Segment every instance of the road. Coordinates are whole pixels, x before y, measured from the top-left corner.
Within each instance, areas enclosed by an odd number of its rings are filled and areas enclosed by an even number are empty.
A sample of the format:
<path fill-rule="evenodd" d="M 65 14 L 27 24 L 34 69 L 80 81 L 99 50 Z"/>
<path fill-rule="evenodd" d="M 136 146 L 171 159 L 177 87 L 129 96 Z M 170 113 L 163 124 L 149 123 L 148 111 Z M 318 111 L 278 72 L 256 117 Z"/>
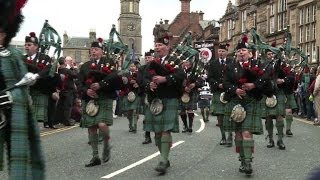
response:
<path fill-rule="evenodd" d="M 143 138 L 142 123 L 141 117 L 138 123 L 138 132 L 135 134 L 128 132 L 128 121 L 123 117 L 119 117 L 114 120 L 114 124 L 111 128 L 111 134 L 112 154 L 110 161 L 99 166 L 85 168 L 84 164 L 90 160 L 91 156 L 91 149 L 88 143 L 87 130 L 77 126 L 61 128 L 56 130 L 42 131 L 41 136 L 43 148 L 46 156 L 46 174 L 48 180 L 87 180 L 110 179 L 187 179 L 249 179 L 245 175 L 238 172 L 240 163 L 234 147 L 230 148 L 219 145 L 220 135 L 219 129 L 215 125 L 217 121 L 215 117 L 211 117 L 209 123 L 203 123 L 200 116 L 196 116 L 194 124 L 194 133 L 190 134 L 178 133 L 173 135 L 173 147 L 169 157 L 171 165 L 166 175 L 160 176 L 153 168 L 158 164 L 159 154 L 157 148 L 154 143 L 146 145 L 142 145 Z M 254 172 L 250 179 L 268 180 L 299 179 L 305 179 L 312 168 L 319 166 L 320 148 L 320 128 L 315 126 L 304 120 L 295 119 L 292 130 L 295 136 L 284 138 L 286 150 L 280 150 L 277 148 L 266 149 L 267 142 L 264 135 L 254 137 L 256 146 L 253 162 L 253 166 Z M 7 179 L 6 172 L 0 172 L 0 179 Z M 99 150 L 101 155 L 102 145 L 99 145 Z"/>

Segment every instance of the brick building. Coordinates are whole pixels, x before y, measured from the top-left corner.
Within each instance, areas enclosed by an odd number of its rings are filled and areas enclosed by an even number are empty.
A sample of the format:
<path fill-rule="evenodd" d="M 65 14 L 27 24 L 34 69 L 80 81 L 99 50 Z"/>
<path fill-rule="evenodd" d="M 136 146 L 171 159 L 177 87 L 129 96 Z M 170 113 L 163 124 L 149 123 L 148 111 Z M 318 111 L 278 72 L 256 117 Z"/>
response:
<path fill-rule="evenodd" d="M 236 4 L 232 4 L 230 0 L 226 8 L 226 12 L 220 20 L 220 34 L 219 38 L 220 42 L 227 42 L 231 44 L 231 48 L 233 50 L 235 46 L 243 33 L 244 34 L 252 27 L 256 27 L 258 34 L 264 37 L 264 41 L 269 43 L 276 42 L 277 45 L 282 45 L 284 41 L 284 29 L 289 28 L 292 35 L 292 46 L 298 47 L 308 55 L 310 54 L 309 63 L 319 63 L 319 56 L 320 36 L 316 36 L 316 35 L 320 28 L 320 1 L 318 0 L 236 0 Z"/>
<path fill-rule="evenodd" d="M 192 32 L 192 37 L 193 41 L 209 41 L 207 40 L 213 41 L 217 48 L 219 41 L 219 25 L 217 21 L 213 20 L 203 20 L 204 12 L 200 11 L 194 12 L 190 12 L 190 4 L 191 0 L 180 0 L 181 4 L 181 10 L 176 16 L 174 20 L 169 24 L 169 20 L 160 21 L 158 25 L 157 23 L 154 28 L 154 35 L 156 38 L 158 31 L 169 31 L 173 37 L 170 43 L 172 47 L 173 47 L 182 42 L 187 33 L 190 31 Z"/>

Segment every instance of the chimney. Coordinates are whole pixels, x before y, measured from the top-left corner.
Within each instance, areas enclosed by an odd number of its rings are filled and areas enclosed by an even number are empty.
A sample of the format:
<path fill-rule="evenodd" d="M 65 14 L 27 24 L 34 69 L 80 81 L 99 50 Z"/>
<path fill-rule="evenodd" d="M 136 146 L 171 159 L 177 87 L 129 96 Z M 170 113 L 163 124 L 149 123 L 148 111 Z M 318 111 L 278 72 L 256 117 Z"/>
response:
<path fill-rule="evenodd" d="M 65 46 L 68 42 L 69 40 L 66 30 L 63 35 L 63 46 Z"/>
<path fill-rule="evenodd" d="M 89 36 L 90 41 L 92 42 L 96 40 L 96 34 L 95 29 L 90 29 Z"/>
<path fill-rule="evenodd" d="M 181 12 L 184 13 L 190 13 L 190 1 L 192 0 L 180 0 L 181 2 Z"/>
<path fill-rule="evenodd" d="M 168 24 L 169 20 L 164 20 L 165 24 Z"/>
<path fill-rule="evenodd" d="M 199 13 L 199 21 L 202 21 L 203 19 L 204 14 L 201 10 Z"/>

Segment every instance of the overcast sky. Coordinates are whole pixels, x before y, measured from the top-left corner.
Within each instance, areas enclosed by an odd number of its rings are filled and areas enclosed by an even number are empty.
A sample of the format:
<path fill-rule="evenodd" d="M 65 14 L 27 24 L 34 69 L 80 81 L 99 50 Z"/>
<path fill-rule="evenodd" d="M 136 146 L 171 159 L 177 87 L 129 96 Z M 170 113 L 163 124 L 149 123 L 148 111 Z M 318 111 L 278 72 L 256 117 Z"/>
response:
<path fill-rule="evenodd" d="M 71 37 L 88 37 L 90 29 L 95 29 L 98 38 L 99 37 L 107 38 L 112 25 L 113 24 L 118 25 L 118 20 L 120 13 L 120 0 L 92 0 L 88 1 L 82 0 L 29 0 L 23 10 L 25 20 L 17 36 L 14 40 L 23 41 L 25 36 L 33 31 L 38 35 L 46 18 L 49 20 L 49 24 L 57 30 L 62 38 L 64 31 Z M 153 38 L 152 31 L 155 24 L 157 22 L 161 19 L 168 19 L 170 24 L 180 11 L 181 7 L 181 2 L 178 0 L 140 0 L 140 14 L 142 18 L 142 35 L 143 39 L 142 46 L 142 53 L 153 47 Z M 191 11 L 204 11 L 204 20 L 219 20 L 225 12 L 228 0 L 191 0 Z"/>

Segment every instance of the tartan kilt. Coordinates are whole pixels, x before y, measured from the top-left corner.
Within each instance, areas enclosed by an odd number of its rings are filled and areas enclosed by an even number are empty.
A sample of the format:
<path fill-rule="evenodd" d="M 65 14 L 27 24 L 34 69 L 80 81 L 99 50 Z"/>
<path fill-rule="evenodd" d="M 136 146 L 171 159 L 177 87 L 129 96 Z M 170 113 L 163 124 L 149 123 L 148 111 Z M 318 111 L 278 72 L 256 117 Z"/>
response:
<path fill-rule="evenodd" d="M 122 103 L 121 101 L 122 107 L 122 111 L 126 112 L 124 111 L 135 110 L 139 110 L 141 102 L 141 98 L 140 97 L 136 95 L 136 97 L 134 101 L 133 102 L 129 102 L 128 100 L 128 96 L 123 96 L 123 98 L 121 99 Z"/>
<path fill-rule="evenodd" d="M 163 110 L 160 114 L 156 115 L 153 115 L 150 110 L 149 105 L 146 105 L 145 114 L 144 127 L 144 131 L 155 132 L 163 132 L 167 131 L 175 133 L 179 133 L 179 119 L 178 112 L 179 100 L 175 98 L 173 99 L 161 99 L 163 104 Z"/>
<path fill-rule="evenodd" d="M 48 122 L 48 113 L 47 115 L 48 109 L 48 95 L 44 94 L 37 90 L 33 89 L 30 90 L 30 95 L 32 99 L 33 112 L 33 116 L 34 116 L 36 121 L 41 122 Z"/>
<path fill-rule="evenodd" d="M 205 108 L 210 108 L 210 99 L 199 99 L 198 102 L 198 108 L 202 108 L 200 109 Z"/>
<path fill-rule="evenodd" d="M 266 106 L 266 99 L 267 97 L 265 96 L 262 98 L 261 103 L 262 113 L 262 117 L 273 116 L 285 116 L 285 95 L 283 91 L 281 90 L 279 90 L 276 95 L 277 99 L 277 103 L 275 107 L 271 108 Z"/>
<path fill-rule="evenodd" d="M 83 117 L 81 120 L 81 127 L 86 128 L 96 125 L 99 123 L 105 123 L 109 126 L 112 126 L 113 124 L 113 109 L 112 111 L 113 105 L 113 99 L 106 98 L 99 95 L 99 99 L 97 100 L 99 105 L 99 110 L 96 116 L 92 117 L 87 114 L 86 111 L 86 106 L 88 102 L 84 102 L 82 106 Z"/>
<path fill-rule="evenodd" d="M 180 105 L 179 110 L 197 110 L 197 103 L 198 97 L 197 93 L 191 93 L 193 94 L 189 94 L 190 98 L 190 101 L 187 103 L 182 102 L 181 98 L 179 99 L 179 103 Z"/>
<path fill-rule="evenodd" d="M 259 135 L 263 134 L 263 127 L 262 123 L 261 114 L 260 102 L 251 97 L 245 97 L 242 100 L 237 97 L 235 98 L 234 98 L 229 102 L 225 105 L 225 113 L 223 121 L 223 129 L 228 132 L 239 132 L 248 131 L 252 133 L 253 134 Z M 238 104 L 240 104 L 245 108 L 246 112 L 246 116 L 244 121 L 240 123 L 235 122 L 230 118 L 233 107 Z"/>
<path fill-rule="evenodd" d="M 295 98 L 293 93 L 291 94 L 287 94 L 285 95 L 287 99 L 286 103 L 285 104 L 285 108 L 288 109 L 296 109 L 298 108 L 297 105 Z"/>
<path fill-rule="evenodd" d="M 223 92 L 213 92 L 212 100 L 211 101 L 210 111 L 213 115 L 217 116 L 215 115 L 223 115 L 225 111 L 224 109 L 226 104 L 222 103 L 220 100 L 220 94 Z"/>

